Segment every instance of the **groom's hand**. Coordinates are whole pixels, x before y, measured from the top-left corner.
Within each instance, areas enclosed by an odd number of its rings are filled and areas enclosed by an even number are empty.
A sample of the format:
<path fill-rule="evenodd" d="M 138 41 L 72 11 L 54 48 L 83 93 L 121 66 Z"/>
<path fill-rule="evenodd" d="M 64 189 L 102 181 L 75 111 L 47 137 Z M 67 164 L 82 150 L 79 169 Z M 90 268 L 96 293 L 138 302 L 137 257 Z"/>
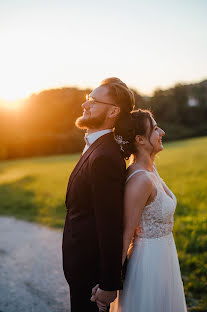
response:
<path fill-rule="evenodd" d="M 92 295 L 91 299 L 92 299 L 94 295 L 95 295 L 98 288 L 99 288 L 99 284 L 98 284 L 93 288 L 92 289 Z"/>
<path fill-rule="evenodd" d="M 93 288 L 92 293 L 91 301 L 95 301 L 100 304 L 100 303 L 106 306 L 110 306 L 108 305 L 115 300 L 117 295 L 117 291 L 107 291 L 103 290 L 98 287 L 100 285 L 97 285 Z"/>

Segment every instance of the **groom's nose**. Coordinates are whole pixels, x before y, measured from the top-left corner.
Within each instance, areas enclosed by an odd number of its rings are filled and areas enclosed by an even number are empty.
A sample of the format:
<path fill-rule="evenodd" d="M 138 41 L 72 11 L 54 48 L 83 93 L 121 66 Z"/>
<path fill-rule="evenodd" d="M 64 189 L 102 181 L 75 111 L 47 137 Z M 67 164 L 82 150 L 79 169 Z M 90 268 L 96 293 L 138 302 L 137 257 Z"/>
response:
<path fill-rule="evenodd" d="M 81 104 L 83 105 L 81 105 L 83 109 L 87 109 L 89 106 L 88 101 L 85 102 Z"/>

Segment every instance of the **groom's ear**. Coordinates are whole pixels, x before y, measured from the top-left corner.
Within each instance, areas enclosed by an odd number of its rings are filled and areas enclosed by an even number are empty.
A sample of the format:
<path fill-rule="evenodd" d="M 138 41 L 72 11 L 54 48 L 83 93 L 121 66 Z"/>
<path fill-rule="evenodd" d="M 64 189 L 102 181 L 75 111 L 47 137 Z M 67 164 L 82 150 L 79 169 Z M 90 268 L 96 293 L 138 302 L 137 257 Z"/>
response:
<path fill-rule="evenodd" d="M 116 106 L 117 107 L 112 107 L 110 113 L 110 118 L 117 118 L 120 113 L 120 107 Z"/>

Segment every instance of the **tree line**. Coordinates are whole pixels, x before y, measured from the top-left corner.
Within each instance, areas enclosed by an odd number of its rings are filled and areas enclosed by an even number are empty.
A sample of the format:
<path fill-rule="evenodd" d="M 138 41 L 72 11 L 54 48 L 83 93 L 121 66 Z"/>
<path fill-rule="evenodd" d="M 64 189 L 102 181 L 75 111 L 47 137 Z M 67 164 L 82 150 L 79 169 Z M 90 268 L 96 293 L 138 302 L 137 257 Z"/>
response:
<path fill-rule="evenodd" d="M 84 145 L 83 137 L 84 133 L 75 127 L 74 122 L 82 113 L 81 105 L 85 100 L 86 94 L 92 91 L 88 89 L 82 90 L 75 88 L 61 88 L 57 89 L 44 90 L 38 94 L 31 95 L 25 102 L 21 109 L 17 110 L 10 110 L 0 107 L 0 159 L 6 159 L 35 156 L 69 153 L 81 152 Z M 136 108 L 150 109 L 153 113 L 155 118 L 158 123 L 166 132 L 165 141 L 181 139 L 189 137 L 207 135 L 207 80 L 199 83 L 187 85 L 183 84 L 178 84 L 173 87 L 166 90 L 157 89 L 151 97 L 145 97 L 140 95 L 137 90 L 133 90 L 135 97 Z"/>

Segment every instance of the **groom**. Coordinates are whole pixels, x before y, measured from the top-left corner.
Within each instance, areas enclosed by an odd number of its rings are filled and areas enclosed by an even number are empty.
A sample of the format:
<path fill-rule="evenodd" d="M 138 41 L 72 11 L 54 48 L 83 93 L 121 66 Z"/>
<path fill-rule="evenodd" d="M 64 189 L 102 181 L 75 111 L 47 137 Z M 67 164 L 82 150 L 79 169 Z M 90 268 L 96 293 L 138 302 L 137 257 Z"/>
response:
<path fill-rule="evenodd" d="M 117 119 L 122 117 L 133 109 L 134 103 L 134 96 L 127 86 L 119 78 L 107 78 L 89 96 L 87 100 L 82 105 L 84 114 L 76 120 L 76 126 L 87 130 L 85 137 L 86 144 L 81 157 L 70 177 L 68 184 L 66 196 L 66 206 L 67 210 L 63 236 L 63 268 L 66 279 L 70 287 L 71 307 L 71 312 L 81 312 L 86 311 L 95 312 L 99 311 L 96 302 L 108 306 L 116 298 L 117 290 L 122 288 L 122 251 L 123 229 L 123 201 L 126 167 L 118 145 L 114 140 L 113 129 Z M 96 291 L 92 299 L 97 302 L 90 301 L 92 290 L 97 284 Z"/>

